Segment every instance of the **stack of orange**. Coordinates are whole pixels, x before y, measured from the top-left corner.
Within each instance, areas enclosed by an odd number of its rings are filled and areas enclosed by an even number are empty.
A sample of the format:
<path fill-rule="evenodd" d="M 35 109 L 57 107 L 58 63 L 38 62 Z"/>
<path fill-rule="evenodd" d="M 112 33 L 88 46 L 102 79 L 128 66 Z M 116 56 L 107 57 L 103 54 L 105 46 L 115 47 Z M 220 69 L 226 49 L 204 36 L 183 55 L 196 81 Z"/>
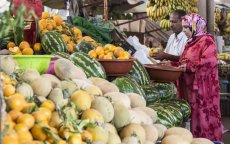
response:
<path fill-rule="evenodd" d="M 2 144 L 42 144 L 45 142 L 52 144 L 86 144 L 86 141 L 91 142 L 93 138 L 91 133 L 87 130 L 83 130 L 80 134 L 79 132 L 75 133 L 72 131 L 76 131 L 72 125 L 60 125 L 60 117 L 57 111 L 55 111 L 55 104 L 50 100 L 44 100 L 39 107 L 34 101 L 27 102 L 22 94 L 18 93 L 15 89 L 16 82 L 10 78 L 6 73 L 0 72 L 0 79 L 3 83 L 3 94 L 7 104 L 8 113 L 7 114 L 7 121 L 1 121 L 4 123 L 1 123 L 2 127 L 1 131 L 3 132 L 2 139 Z"/>
<path fill-rule="evenodd" d="M 11 55 L 33 55 L 34 53 L 33 49 L 31 48 L 29 43 L 25 41 L 23 41 L 18 45 L 20 46 L 16 46 L 14 42 L 10 42 L 7 44 L 7 48 L 9 51 Z"/>
<path fill-rule="evenodd" d="M 111 44 L 107 44 L 103 47 L 99 46 L 97 47 L 93 50 L 89 51 L 88 55 L 92 57 L 92 58 L 99 59 L 130 59 L 131 55 L 121 47 L 117 47 Z"/>

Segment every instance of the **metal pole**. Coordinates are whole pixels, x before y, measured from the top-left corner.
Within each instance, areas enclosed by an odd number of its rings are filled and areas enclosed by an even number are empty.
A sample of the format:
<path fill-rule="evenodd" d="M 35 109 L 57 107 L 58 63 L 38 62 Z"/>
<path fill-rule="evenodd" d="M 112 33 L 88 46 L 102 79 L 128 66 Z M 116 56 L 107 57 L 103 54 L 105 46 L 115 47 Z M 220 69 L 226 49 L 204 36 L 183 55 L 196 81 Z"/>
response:
<path fill-rule="evenodd" d="M 208 0 L 206 1 L 207 5 L 206 3 L 207 7 L 207 12 L 206 10 L 207 16 L 207 30 L 210 34 L 214 35 L 214 16 L 215 4 L 214 0 Z"/>

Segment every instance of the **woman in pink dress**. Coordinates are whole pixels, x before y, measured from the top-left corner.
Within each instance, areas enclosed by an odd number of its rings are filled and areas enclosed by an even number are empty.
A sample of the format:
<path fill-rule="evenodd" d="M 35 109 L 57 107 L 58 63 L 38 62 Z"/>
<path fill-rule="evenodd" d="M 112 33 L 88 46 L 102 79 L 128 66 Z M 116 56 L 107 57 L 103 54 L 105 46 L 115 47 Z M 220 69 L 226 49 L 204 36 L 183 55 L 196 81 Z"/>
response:
<path fill-rule="evenodd" d="M 213 36 L 205 32 L 206 24 L 205 20 L 201 16 L 197 14 L 189 14 L 184 16 L 182 20 L 183 30 L 187 37 L 188 37 L 188 41 L 186 45 L 183 53 L 180 57 L 180 67 L 185 70 L 180 78 L 179 87 L 178 86 L 179 92 L 178 90 L 179 97 L 188 101 L 190 105 L 192 110 L 191 119 L 191 131 L 195 137 L 203 137 L 209 139 L 213 141 L 222 141 L 221 115 L 220 112 L 220 103 L 219 86 L 218 75 L 217 52 L 216 47 Z"/>

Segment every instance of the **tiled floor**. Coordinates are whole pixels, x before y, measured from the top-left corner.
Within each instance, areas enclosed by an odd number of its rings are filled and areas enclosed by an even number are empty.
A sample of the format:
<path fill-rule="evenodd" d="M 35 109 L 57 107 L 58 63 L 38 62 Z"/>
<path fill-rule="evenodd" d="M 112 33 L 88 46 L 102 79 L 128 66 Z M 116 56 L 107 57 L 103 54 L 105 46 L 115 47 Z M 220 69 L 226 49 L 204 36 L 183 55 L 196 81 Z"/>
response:
<path fill-rule="evenodd" d="M 222 122 L 225 128 L 230 130 L 230 117 L 222 117 Z M 230 144 L 230 131 L 226 132 L 223 136 L 224 142 L 224 144 Z"/>

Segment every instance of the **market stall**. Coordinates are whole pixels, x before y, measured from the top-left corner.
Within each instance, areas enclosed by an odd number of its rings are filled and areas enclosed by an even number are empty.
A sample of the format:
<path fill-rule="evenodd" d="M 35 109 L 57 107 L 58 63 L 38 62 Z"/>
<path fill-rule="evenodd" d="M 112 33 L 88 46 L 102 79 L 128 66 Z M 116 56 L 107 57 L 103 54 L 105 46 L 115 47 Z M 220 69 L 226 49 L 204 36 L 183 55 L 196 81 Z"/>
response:
<path fill-rule="evenodd" d="M 0 38 L 1 42 L 0 48 L 5 55 L 0 55 L 0 92 L 1 110 L 0 117 L 1 127 L 0 131 L 1 143 L 6 144 L 46 143 L 53 144 L 89 144 L 93 143 L 110 144 L 173 144 L 177 143 L 194 144 L 204 142 L 208 144 L 213 142 L 204 138 L 194 138 L 190 130 L 189 121 L 191 113 L 191 107 L 187 101 L 177 98 L 174 82 L 181 76 L 182 70 L 176 67 L 157 65 L 158 61 L 149 58 L 153 53 L 157 53 L 159 48 L 149 48 L 130 37 L 129 41 L 126 34 L 110 21 L 97 19 L 90 19 L 78 16 L 68 17 L 66 21 L 59 15 L 44 11 L 39 18 L 32 12 L 28 14 L 25 6 L 20 6 L 14 18 L 6 11 L 0 18 Z M 151 17 L 151 21 L 159 21 L 159 31 L 168 31 L 170 24 L 167 16 L 169 12 L 179 8 L 185 9 L 189 12 L 197 12 L 196 1 L 173 1 L 172 5 L 166 0 L 162 2 L 147 0 L 147 16 Z M 135 53 L 142 48 L 146 50 L 144 54 L 148 60 L 148 65 L 135 57 Z M 103 7 L 103 13 L 107 18 L 107 7 L 111 1 L 105 3 L 95 2 Z M 134 4 L 129 1 L 122 2 L 128 4 L 123 8 L 130 9 L 130 5 L 138 5 L 144 3 L 140 0 Z M 31 16 L 29 20 L 25 20 L 25 16 Z"/>

